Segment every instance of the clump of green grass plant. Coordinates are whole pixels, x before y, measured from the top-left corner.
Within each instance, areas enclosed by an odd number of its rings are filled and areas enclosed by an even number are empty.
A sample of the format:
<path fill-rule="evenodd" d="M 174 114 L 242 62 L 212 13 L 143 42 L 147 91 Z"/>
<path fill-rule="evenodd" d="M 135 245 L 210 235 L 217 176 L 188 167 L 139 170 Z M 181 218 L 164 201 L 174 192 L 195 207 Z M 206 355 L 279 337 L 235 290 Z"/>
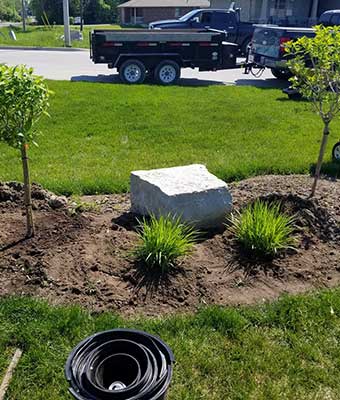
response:
<path fill-rule="evenodd" d="M 95 202 L 91 202 L 83 201 L 80 196 L 75 195 L 71 197 L 71 206 L 69 209 L 69 211 L 71 215 L 75 215 L 80 214 L 84 212 L 99 212 L 100 210 L 100 206 L 99 204 Z"/>
<path fill-rule="evenodd" d="M 180 217 L 173 217 L 170 215 L 157 217 L 152 214 L 149 220 L 145 219 L 139 222 L 138 232 L 139 242 L 134 251 L 135 258 L 144 264 L 149 268 L 164 273 L 175 267 L 179 258 L 188 255 L 192 250 L 198 236 L 198 232 L 191 227 L 182 223 Z"/>
<path fill-rule="evenodd" d="M 237 240 L 245 250 L 258 256 L 269 257 L 274 257 L 281 251 L 294 247 L 295 239 L 294 234 L 294 216 L 290 216 L 281 211 L 281 207 L 280 203 L 268 203 L 257 199 L 254 203 L 248 206 L 242 211 L 231 216 L 229 220 L 231 230 L 234 234 Z"/>

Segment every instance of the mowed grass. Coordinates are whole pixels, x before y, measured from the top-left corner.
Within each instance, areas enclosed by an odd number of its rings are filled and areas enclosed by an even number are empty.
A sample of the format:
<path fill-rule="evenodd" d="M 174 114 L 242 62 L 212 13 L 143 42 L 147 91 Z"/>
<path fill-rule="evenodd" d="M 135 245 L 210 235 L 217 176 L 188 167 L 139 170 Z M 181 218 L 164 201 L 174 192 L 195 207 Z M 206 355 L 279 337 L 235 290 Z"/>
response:
<path fill-rule="evenodd" d="M 64 35 L 64 30 L 63 26 L 57 26 L 48 27 L 42 26 L 28 26 L 26 32 L 24 32 L 21 26 L 15 26 L 12 28 L 15 33 L 17 40 L 15 41 L 9 37 L 10 28 L 6 27 L 0 29 L 0 46 L 16 46 L 39 47 L 64 47 L 64 42 L 61 36 Z M 83 33 L 83 41 L 73 41 L 72 46 L 76 48 L 89 48 L 89 32 L 94 29 L 121 29 L 119 25 L 107 25 L 103 26 L 85 26 Z M 77 26 L 71 26 L 71 30 L 75 30 L 79 31 L 79 25 Z"/>
<path fill-rule="evenodd" d="M 156 319 L 144 319 L 125 320 L 109 313 L 94 315 L 78 308 L 54 308 L 38 300 L 11 298 L 0 300 L 0 367 L 3 371 L 9 361 L 9 354 L 16 347 L 22 348 L 24 352 L 9 388 L 6 400 L 55 400 L 70 399 L 63 373 L 64 364 L 71 349 L 82 339 L 95 332 L 120 327 L 126 327 L 142 329 L 158 335 L 170 345 L 176 357 L 174 376 L 169 395 L 169 400 L 281 400 L 285 399 L 300 400 L 335 400 L 340 398 L 340 289 L 304 296 L 286 297 L 275 303 L 251 308 L 204 308 L 192 316 L 175 316 Z"/>
<path fill-rule="evenodd" d="M 220 86 L 198 87 L 161 87 L 154 85 L 130 86 L 125 85 L 78 82 L 62 82 L 50 81 L 49 86 L 55 93 L 51 100 L 50 118 L 44 118 L 38 125 L 43 134 L 38 140 L 39 148 L 32 147 L 30 154 L 33 180 L 58 193 L 102 193 L 128 191 L 130 172 L 134 170 L 167 167 L 197 163 L 205 164 L 212 173 L 227 181 L 248 177 L 253 175 L 275 173 L 281 174 L 308 173 L 317 158 L 322 132 L 322 125 L 318 116 L 312 113 L 310 103 L 288 101 L 280 90 L 249 87 L 230 87 Z M 0 180 L 23 180 L 18 152 L 0 143 Z M 327 169 L 339 174 L 339 164 L 331 164 L 331 147 L 338 140 L 340 129 L 340 120 L 331 125 L 332 132 L 325 159 Z"/>

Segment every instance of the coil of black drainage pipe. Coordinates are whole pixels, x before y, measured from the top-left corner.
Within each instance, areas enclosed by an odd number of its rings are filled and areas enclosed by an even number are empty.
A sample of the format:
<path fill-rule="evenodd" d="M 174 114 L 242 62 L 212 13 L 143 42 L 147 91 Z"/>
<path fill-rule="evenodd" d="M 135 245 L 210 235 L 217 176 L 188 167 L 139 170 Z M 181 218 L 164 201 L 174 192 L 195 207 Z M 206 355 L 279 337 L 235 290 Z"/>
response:
<path fill-rule="evenodd" d="M 65 375 L 70 387 L 69 391 L 76 400 L 160 400 L 165 398 L 172 377 L 174 358 L 172 351 L 161 339 L 145 332 L 126 329 L 116 329 L 95 334 L 77 345 L 70 354 L 65 366 Z"/>

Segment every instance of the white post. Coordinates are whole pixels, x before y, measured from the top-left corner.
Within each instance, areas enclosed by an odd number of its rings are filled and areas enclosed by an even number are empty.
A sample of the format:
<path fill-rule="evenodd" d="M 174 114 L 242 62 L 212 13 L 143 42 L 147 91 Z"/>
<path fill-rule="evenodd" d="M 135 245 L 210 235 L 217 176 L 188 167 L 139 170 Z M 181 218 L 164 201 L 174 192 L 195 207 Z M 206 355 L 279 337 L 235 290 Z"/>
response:
<path fill-rule="evenodd" d="M 64 32 L 65 46 L 67 47 L 71 47 L 71 37 L 70 33 L 69 14 L 69 0 L 63 0 L 63 6 L 64 26 Z"/>
<path fill-rule="evenodd" d="M 134 8 L 134 24 L 137 25 L 137 8 Z"/>
<path fill-rule="evenodd" d="M 316 20 L 318 12 L 319 0 L 313 0 L 313 5 L 311 14 L 311 18 L 315 18 Z"/>

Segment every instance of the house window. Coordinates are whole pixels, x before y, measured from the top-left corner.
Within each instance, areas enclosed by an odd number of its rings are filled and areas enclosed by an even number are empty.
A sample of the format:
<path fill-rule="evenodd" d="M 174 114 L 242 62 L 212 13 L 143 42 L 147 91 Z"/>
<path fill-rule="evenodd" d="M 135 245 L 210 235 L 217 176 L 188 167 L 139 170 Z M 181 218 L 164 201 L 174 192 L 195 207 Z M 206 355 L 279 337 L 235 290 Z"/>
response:
<path fill-rule="evenodd" d="M 282 10 L 286 8 L 287 4 L 286 5 L 286 0 L 275 0 L 275 5 L 274 7 L 279 10 Z"/>
<path fill-rule="evenodd" d="M 181 9 L 180 8 L 176 8 L 175 11 L 175 18 L 179 18 L 181 15 Z"/>
<path fill-rule="evenodd" d="M 272 7 L 270 10 L 270 16 L 273 17 L 282 18 L 291 17 L 293 14 L 293 2 L 290 0 L 273 0 L 272 3 Z M 276 23 L 279 21 L 273 21 Z"/>

